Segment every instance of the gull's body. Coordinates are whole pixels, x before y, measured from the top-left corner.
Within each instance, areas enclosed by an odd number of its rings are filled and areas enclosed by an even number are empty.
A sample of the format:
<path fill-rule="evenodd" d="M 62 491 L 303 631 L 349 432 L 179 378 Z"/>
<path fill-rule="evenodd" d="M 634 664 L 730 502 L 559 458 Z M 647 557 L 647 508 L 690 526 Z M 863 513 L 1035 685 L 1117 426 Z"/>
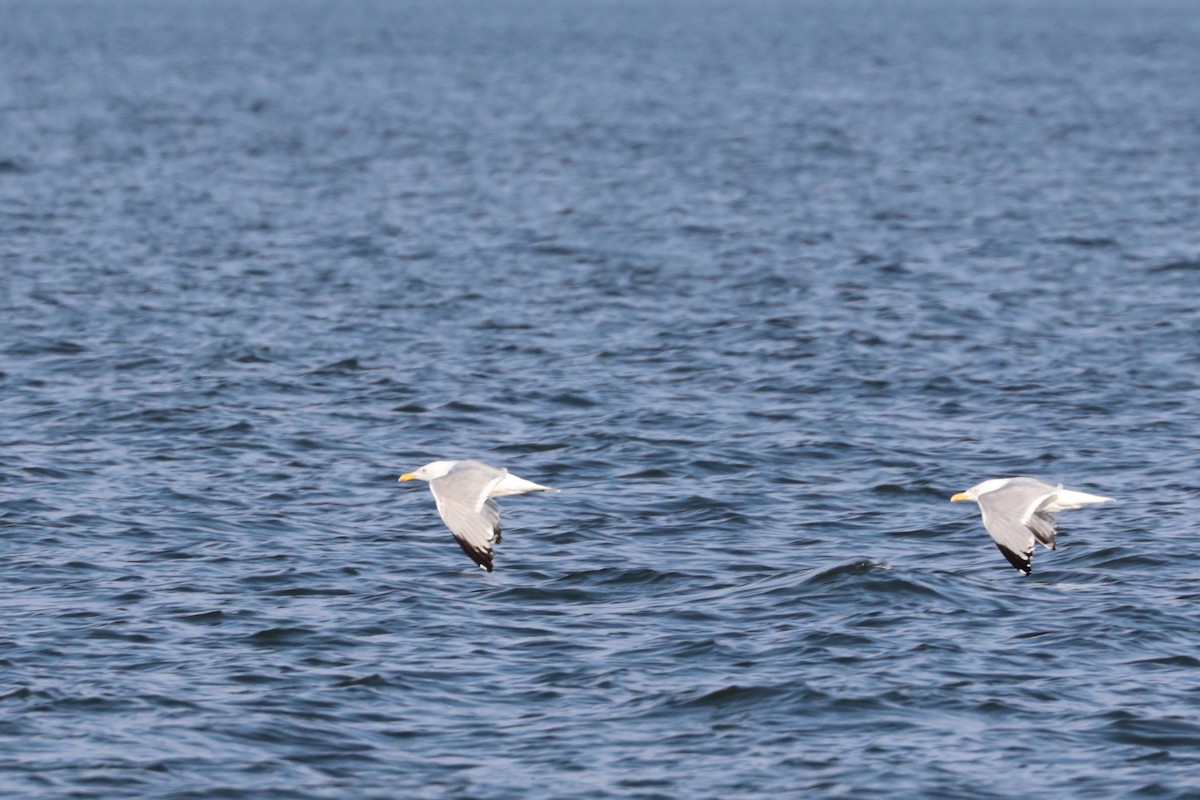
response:
<path fill-rule="evenodd" d="M 1036 541 L 1050 549 L 1056 549 L 1055 532 L 1055 513 L 1110 501 L 1114 499 L 1065 489 L 1061 484 L 1053 484 L 1027 476 L 985 481 L 952 497 L 951 501 L 973 500 L 979 505 L 984 526 L 1010 564 L 1027 576 L 1031 573 L 1031 560 Z"/>
<path fill-rule="evenodd" d="M 493 544 L 501 541 L 500 511 L 493 498 L 530 492 L 558 490 L 528 481 L 511 474 L 506 469 L 493 467 L 478 461 L 434 461 L 398 478 L 402 482 L 415 479 L 427 481 L 441 517 L 464 552 L 478 565 L 489 572 L 493 570 Z"/>

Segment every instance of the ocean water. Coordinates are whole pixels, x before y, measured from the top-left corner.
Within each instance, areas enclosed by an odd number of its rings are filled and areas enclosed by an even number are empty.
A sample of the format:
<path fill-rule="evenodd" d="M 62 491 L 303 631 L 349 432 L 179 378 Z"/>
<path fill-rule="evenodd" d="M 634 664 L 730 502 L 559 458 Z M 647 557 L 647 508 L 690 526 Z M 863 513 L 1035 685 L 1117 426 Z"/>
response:
<path fill-rule="evenodd" d="M 1200 797 L 1200 179 L 1200 16 L 1192 2 L 858 0 L 847 2 L 142 0 L 0 0 L 0 784 L 4 798 L 780 798 Z M 480 458 L 562 492 L 502 499 L 506 532 L 491 575 L 475 568 L 448 536 L 423 485 L 397 484 L 399 473 L 445 457 Z M 947 498 L 986 478 L 1028 473 L 1118 500 L 1061 516 L 1059 550 L 1038 550 L 1028 579 L 1011 568 L 984 533 L 976 508 Z"/>

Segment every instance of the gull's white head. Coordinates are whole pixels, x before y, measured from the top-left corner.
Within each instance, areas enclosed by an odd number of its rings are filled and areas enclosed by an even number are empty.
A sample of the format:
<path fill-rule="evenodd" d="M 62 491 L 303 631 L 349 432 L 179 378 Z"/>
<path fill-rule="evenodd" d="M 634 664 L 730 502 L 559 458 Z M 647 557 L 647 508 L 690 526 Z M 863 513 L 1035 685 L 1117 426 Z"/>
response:
<path fill-rule="evenodd" d="M 951 502 L 957 502 L 966 500 L 977 501 L 979 496 L 999 489 L 1008 483 L 1008 479 L 991 479 L 980 483 L 964 492 L 957 493 L 950 498 Z"/>
<path fill-rule="evenodd" d="M 414 471 L 400 476 L 398 480 L 401 482 L 409 481 L 414 479 L 426 481 L 430 481 L 442 477 L 452 470 L 459 462 L 454 460 L 442 460 L 428 463 Z"/>

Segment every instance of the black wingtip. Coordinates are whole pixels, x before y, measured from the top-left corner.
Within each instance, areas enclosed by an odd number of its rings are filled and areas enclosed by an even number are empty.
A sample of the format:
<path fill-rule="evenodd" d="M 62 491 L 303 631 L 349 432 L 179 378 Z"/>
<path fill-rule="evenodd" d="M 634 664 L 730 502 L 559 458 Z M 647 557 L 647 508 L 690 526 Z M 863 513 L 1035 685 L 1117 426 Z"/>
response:
<path fill-rule="evenodd" d="M 476 549 L 471 547 L 464 541 L 455 536 L 455 540 L 466 555 L 471 558 L 474 563 L 483 568 L 489 573 L 493 571 L 493 555 L 490 548 L 484 549 Z"/>
<path fill-rule="evenodd" d="M 997 547 L 1011 565 L 1023 574 L 1027 576 L 1032 573 L 1031 560 L 1029 556 L 1017 553 L 1008 549 L 1001 545 L 997 544 Z"/>

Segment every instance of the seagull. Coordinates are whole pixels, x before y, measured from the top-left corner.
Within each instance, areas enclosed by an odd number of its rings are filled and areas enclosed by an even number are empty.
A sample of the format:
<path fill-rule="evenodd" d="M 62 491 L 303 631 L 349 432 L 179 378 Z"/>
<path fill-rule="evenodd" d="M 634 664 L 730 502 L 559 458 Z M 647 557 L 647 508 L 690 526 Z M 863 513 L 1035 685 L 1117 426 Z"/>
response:
<path fill-rule="evenodd" d="M 1110 501 L 1114 499 L 1065 489 L 1061 484 L 1052 484 L 1029 476 L 987 480 L 950 498 L 952 502 L 971 500 L 979 505 L 984 526 L 1010 564 L 1025 575 L 1032 574 L 1031 562 L 1035 541 L 1052 550 L 1056 549 L 1055 534 L 1055 513 Z"/>
<path fill-rule="evenodd" d="M 438 460 L 398 477 L 401 483 L 416 479 L 428 482 L 440 516 L 464 552 L 479 566 L 489 572 L 493 571 L 493 544 L 501 541 L 500 511 L 493 498 L 539 491 L 555 492 L 559 490 L 528 481 L 511 474 L 505 469 L 470 460 Z"/>

